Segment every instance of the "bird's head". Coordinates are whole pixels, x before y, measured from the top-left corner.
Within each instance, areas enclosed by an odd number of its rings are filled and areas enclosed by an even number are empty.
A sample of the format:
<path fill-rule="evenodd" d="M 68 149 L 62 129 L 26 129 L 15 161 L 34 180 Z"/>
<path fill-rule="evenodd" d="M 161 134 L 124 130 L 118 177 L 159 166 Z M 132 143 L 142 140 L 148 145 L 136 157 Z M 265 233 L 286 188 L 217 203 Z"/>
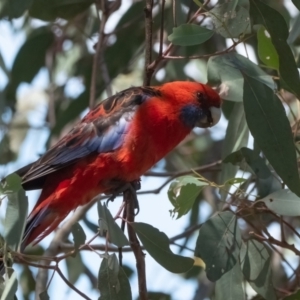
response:
<path fill-rule="evenodd" d="M 195 127 L 205 128 L 214 126 L 220 120 L 221 114 L 221 100 L 217 92 L 207 85 L 195 82 L 179 81 L 164 84 L 162 88 L 162 93 L 168 93 L 169 98 L 173 98 L 172 99 L 179 109 L 179 115 L 181 119 L 185 125 L 192 128 Z"/>

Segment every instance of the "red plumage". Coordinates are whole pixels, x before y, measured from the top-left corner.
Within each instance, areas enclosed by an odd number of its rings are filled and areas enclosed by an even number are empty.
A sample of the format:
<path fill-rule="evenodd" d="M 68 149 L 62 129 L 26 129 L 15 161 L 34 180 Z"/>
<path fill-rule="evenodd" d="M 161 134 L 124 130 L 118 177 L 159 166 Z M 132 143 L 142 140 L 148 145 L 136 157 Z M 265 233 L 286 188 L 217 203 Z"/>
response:
<path fill-rule="evenodd" d="M 70 211 L 81 205 L 88 203 L 92 198 L 101 193 L 109 194 L 120 187 L 125 183 L 135 181 L 186 137 L 195 126 L 204 127 L 212 126 L 219 120 L 212 115 L 212 109 L 220 108 L 220 98 L 214 90 L 203 84 L 192 82 L 171 82 L 158 87 L 150 87 L 130 88 L 115 95 L 103 101 L 85 116 L 81 122 L 77 125 L 63 138 L 34 163 L 18 171 L 23 181 L 23 188 L 28 189 L 43 189 L 37 203 L 28 218 L 28 223 L 25 230 L 23 246 L 27 245 L 33 241 L 37 242 L 54 230 Z"/>

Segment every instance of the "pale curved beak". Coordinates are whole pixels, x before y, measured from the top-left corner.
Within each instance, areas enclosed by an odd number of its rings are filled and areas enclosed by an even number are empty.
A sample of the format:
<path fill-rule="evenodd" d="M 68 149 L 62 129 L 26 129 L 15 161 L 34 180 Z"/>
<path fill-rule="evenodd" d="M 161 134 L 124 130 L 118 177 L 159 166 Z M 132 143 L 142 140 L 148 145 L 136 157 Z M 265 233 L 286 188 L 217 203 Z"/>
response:
<path fill-rule="evenodd" d="M 221 109 L 216 107 L 213 107 L 213 106 L 208 109 L 204 111 L 203 112 L 203 117 L 199 119 L 199 120 L 196 125 L 197 127 L 204 128 L 211 127 L 217 124 L 219 121 L 221 117 Z"/>

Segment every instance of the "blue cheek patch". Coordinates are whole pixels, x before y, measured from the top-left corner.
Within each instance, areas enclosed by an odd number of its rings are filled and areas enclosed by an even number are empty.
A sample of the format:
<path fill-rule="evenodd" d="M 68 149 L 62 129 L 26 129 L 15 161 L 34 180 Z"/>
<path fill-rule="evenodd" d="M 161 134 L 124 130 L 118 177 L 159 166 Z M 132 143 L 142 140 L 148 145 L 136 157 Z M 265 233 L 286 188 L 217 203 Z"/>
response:
<path fill-rule="evenodd" d="M 205 117 L 205 115 L 202 110 L 198 107 L 194 105 L 190 104 L 185 106 L 181 109 L 180 117 L 183 122 L 187 127 L 194 128 L 197 122 L 204 117 Z"/>

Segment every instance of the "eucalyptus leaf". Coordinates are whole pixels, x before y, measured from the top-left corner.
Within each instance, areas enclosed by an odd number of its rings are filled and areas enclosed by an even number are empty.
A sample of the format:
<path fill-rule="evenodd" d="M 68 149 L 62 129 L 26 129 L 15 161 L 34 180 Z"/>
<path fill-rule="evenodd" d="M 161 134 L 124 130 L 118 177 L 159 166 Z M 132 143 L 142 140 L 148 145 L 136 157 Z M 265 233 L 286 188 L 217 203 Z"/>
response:
<path fill-rule="evenodd" d="M 255 175 L 259 178 L 266 179 L 273 175 L 267 166 L 263 158 L 259 156 L 256 152 L 248 148 L 244 147 L 242 147 L 242 148 L 228 155 L 223 161 L 225 163 L 230 163 L 234 165 L 241 164 L 245 159 L 245 161 L 249 166 Z"/>
<path fill-rule="evenodd" d="M 7 202 L 7 207 L 4 222 L 4 236 L 5 240 L 10 248 L 15 251 L 19 250 L 20 247 L 27 218 L 28 208 L 28 201 L 24 190 L 20 189 L 17 193 L 7 194 L 8 201 Z"/>
<path fill-rule="evenodd" d="M 263 63 L 267 66 L 268 66 L 277 70 L 279 69 L 279 60 L 277 52 L 272 42 L 270 35 L 264 26 L 260 26 L 260 27 L 257 32 L 258 49 L 258 53 L 259 57 Z"/>
<path fill-rule="evenodd" d="M 17 277 L 15 272 L 12 272 L 11 276 L 9 278 L 5 284 L 5 287 L 0 299 L 3 300 L 13 300 L 17 291 L 18 285 Z"/>
<path fill-rule="evenodd" d="M 254 138 L 270 163 L 277 173 L 291 190 L 298 195 L 300 195 L 300 182 L 299 178 L 294 140 L 289 122 L 288 120 L 282 103 L 272 90 L 257 80 L 245 74 L 244 75 L 244 104 L 247 122 L 250 130 Z"/>
<path fill-rule="evenodd" d="M 82 260 L 82 257 L 80 252 L 78 252 L 77 251 L 76 256 L 72 257 L 73 256 L 68 256 L 65 260 L 66 264 L 68 277 L 68 281 L 72 284 L 75 284 L 79 278 L 84 272 L 85 268 L 85 266 Z"/>
<path fill-rule="evenodd" d="M 223 99 L 229 100 L 237 102 L 241 102 L 243 98 L 243 84 L 244 82 L 243 73 L 245 73 L 249 76 L 266 85 L 273 89 L 276 87 L 271 77 L 262 70 L 255 64 L 248 59 L 238 54 L 234 53 L 229 53 L 223 55 L 212 57 L 208 60 L 207 68 L 208 76 L 208 83 L 213 86 L 216 85 L 220 85 L 220 94 Z"/>
<path fill-rule="evenodd" d="M 214 33 L 213 31 L 197 25 L 193 24 L 184 24 L 177 27 L 173 28 L 173 32 L 170 36 L 169 34 L 168 40 L 174 44 L 174 45 L 185 46 L 197 45 L 203 43 L 209 39 L 210 38 L 211 38 Z"/>
<path fill-rule="evenodd" d="M 211 10 L 208 13 L 212 19 L 215 27 L 215 31 L 221 35 L 226 38 L 233 38 L 238 37 L 242 34 L 250 33 L 250 19 L 249 12 L 246 8 L 239 5 L 232 6 L 233 1 L 229 1 L 216 6 Z"/>
<path fill-rule="evenodd" d="M 215 296 L 214 300 L 244 300 L 245 298 L 245 293 L 243 289 L 243 276 L 240 264 L 236 262 L 236 265 L 229 271 L 225 274 L 218 280 L 216 281 L 215 290 Z"/>
<path fill-rule="evenodd" d="M 85 233 L 82 228 L 80 224 L 78 222 L 74 224 L 73 223 L 71 230 L 72 236 L 73 234 L 74 246 L 77 251 L 79 247 L 85 243 L 86 237 Z"/>
<path fill-rule="evenodd" d="M 300 198 L 295 194 L 289 190 L 285 189 L 281 189 L 259 200 L 259 202 L 264 202 L 267 207 L 274 212 L 281 215 L 286 216 L 300 216 Z"/>
<path fill-rule="evenodd" d="M 231 114 L 229 120 L 224 141 L 224 145 L 222 151 L 222 158 L 224 159 L 231 153 L 240 149 L 248 144 L 249 132 L 245 117 L 244 107 L 242 103 L 235 103 Z M 225 185 L 220 191 L 221 197 L 223 201 L 226 199 L 229 190 L 232 184 L 226 184 L 227 181 L 235 177 L 238 167 L 230 164 L 226 164 L 222 163 L 222 169 L 220 175 L 220 183 Z"/>
<path fill-rule="evenodd" d="M 267 5 L 261 0 L 250 0 L 250 14 L 253 20 L 253 24 L 260 24 L 264 26 L 269 33 L 271 37 L 272 42 L 278 54 L 279 60 L 279 69 L 280 77 L 286 87 L 300 99 L 300 81 L 299 74 L 294 57 L 292 51 L 287 42 L 289 34 L 289 30 L 286 22 L 283 16 L 279 12 Z"/>
<path fill-rule="evenodd" d="M 241 244 L 242 243 L 240 230 L 237 224 L 236 216 L 231 211 L 226 211 L 217 214 L 204 223 L 200 229 L 198 238 L 196 243 L 195 256 L 199 257 L 206 263 L 206 273 L 209 280 L 216 281 L 235 266 L 238 260 Z"/>
<path fill-rule="evenodd" d="M 13 173 L 6 177 L 2 185 L 1 192 L 4 194 L 15 193 L 19 191 L 22 187 L 21 182 L 22 184 L 22 179 L 17 174 Z"/>
<path fill-rule="evenodd" d="M 168 238 L 165 233 L 161 232 L 156 228 L 148 224 L 134 222 L 136 223 L 130 223 L 130 226 L 132 226 L 142 243 L 145 248 L 152 257 L 154 259 L 162 266 L 169 271 L 175 273 L 182 273 L 186 272 L 191 269 L 194 263 L 194 260 L 190 258 L 174 254 L 170 249 L 170 243 Z"/>
<path fill-rule="evenodd" d="M 132 300 L 131 291 L 129 281 L 123 269 L 119 266 L 117 258 L 115 254 L 111 254 L 113 255 L 108 255 L 108 258 L 103 258 L 100 268 L 98 278 L 98 287 L 100 291 L 101 295 L 99 300 Z"/>
<path fill-rule="evenodd" d="M 119 247 L 123 247 L 124 246 L 129 245 L 128 239 L 127 238 L 124 233 L 118 225 L 117 225 L 110 212 L 105 205 L 104 203 L 103 206 L 99 200 L 98 203 L 98 207 L 99 221 L 100 231 L 102 230 L 106 230 L 108 231 L 109 239 L 111 242 Z"/>
<path fill-rule="evenodd" d="M 250 240 L 245 244 L 243 244 L 240 255 L 241 258 L 242 270 L 245 277 L 255 291 L 267 300 L 277 299 L 274 288 L 272 282 L 272 276 L 270 262 L 271 264 L 271 257 L 265 245 L 255 240 Z"/>
<path fill-rule="evenodd" d="M 208 185 L 208 183 L 199 180 L 193 176 L 182 176 L 184 177 L 179 177 L 173 182 L 171 184 L 168 191 L 168 196 L 170 201 L 174 207 L 172 213 L 177 213 L 177 219 L 186 214 L 190 211 L 197 197 L 200 193 L 204 187 Z"/>

